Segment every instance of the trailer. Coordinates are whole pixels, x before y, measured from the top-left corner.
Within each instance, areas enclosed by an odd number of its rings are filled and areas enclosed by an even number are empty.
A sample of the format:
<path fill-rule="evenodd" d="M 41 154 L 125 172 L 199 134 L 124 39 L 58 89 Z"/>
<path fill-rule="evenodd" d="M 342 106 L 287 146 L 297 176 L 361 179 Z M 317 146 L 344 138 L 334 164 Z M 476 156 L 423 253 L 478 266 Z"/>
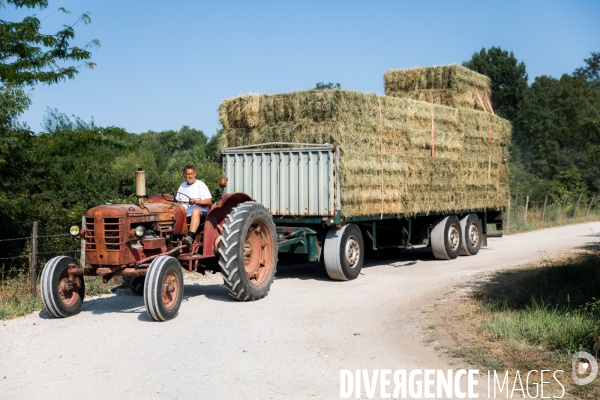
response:
<path fill-rule="evenodd" d="M 340 183 L 340 150 L 335 144 L 311 144 L 275 142 L 226 148 L 222 149 L 223 165 L 223 176 L 227 179 L 226 193 L 243 192 L 265 207 L 272 216 L 276 227 L 278 254 L 303 254 L 308 261 L 322 261 L 330 278 L 337 280 L 351 280 L 358 277 L 365 258 L 376 255 L 378 251 L 389 249 L 412 249 L 430 247 L 436 259 L 456 259 L 459 255 L 466 256 L 476 255 L 481 247 L 487 245 L 487 238 L 493 234 L 488 231 L 488 224 L 496 224 L 495 236 L 501 236 L 502 224 L 502 210 L 478 209 L 455 210 L 450 213 L 431 212 L 427 213 L 409 212 L 401 214 L 387 214 L 348 216 L 342 212 L 341 200 L 343 187 Z"/>

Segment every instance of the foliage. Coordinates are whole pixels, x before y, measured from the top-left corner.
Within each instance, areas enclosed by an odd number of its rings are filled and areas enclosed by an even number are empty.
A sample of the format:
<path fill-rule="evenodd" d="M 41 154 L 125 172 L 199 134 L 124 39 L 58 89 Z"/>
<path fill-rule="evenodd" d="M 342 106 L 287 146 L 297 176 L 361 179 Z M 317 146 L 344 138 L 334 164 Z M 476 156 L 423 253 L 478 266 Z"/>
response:
<path fill-rule="evenodd" d="M 341 87 L 342 86 L 338 83 L 334 83 L 330 82 L 329 83 L 317 82 L 314 87 L 313 90 L 323 90 L 340 89 Z"/>
<path fill-rule="evenodd" d="M 600 321 L 600 308 L 598 299 L 598 282 L 599 276 L 598 251 L 589 254 L 579 255 L 571 259 L 549 261 L 537 268 L 505 272 L 494 277 L 491 283 L 486 285 L 475 294 L 475 298 L 490 312 L 489 317 L 481 323 L 481 328 L 488 332 L 492 340 L 514 340 L 554 351 L 562 351 L 569 354 L 582 350 L 598 355 L 599 348 L 598 325 Z"/>
<path fill-rule="evenodd" d="M 0 86 L 0 238 L 5 237 L 4 230 L 19 234 L 24 232 L 19 221 L 26 216 L 23 211 L 26 204 L 26 198 L 22 195 L 24 183 L 22 178 L 23 172 L 28 170 L 30 149 L 32 136 L 27 126 L 17 121 L 18 117 L 26 110 L 30 103 L 30 98 L 21 88 L 10 86 Z"/>
<path fill-rule="evenodd" d="M 179 131 L 147 132 L 140 135 L 129 133 L 119 127 L 101 127 L 74 116 L 70 117 L 50 108 L 44 119 L 44 132 L 36 135 L 21 127 L 15 119 L 28 103 L 28 99 L 22 91 L 6 89 L 0 96 L 10 100 L 11 107 L 0 108 L 2 127 L 11 136 L 2 136 L 3 144 L 0 150 L 0 176 L 0 238 L 22 237 L 29 235 L 33 220 L 39 220 L 41 233 L 47 234 L 67 232 L 70 225 L 78 224 L 87 209 L 105 203 L 135 203 L 134 171 L 142 167 L 147 173 L 146 180 L 148 193 L 174 193 L 182 181 L 181 168 L 191 161 L 197 166 L 198 178 L 204 180 L 215 197 L 220 195 L 217 182 L 221 175 L 221 169 L 216 160 L 214 138 L 212 147 L 208 147 L 208 139 L 203 132 L 184 125 Z M 22 249 L 2 246 L 0 251 L 9 256 L 19 254 Z"/>
<path fill-rule="evenodd" d="M 517 127 L 512 143 L 520 149 L 521 162 L 526 165 L 528 171 L 548 186 L 549 194 L 555 197 L 578 194 L 584 191 L 597 192 L 600 188 L 600 87 L 598 77 L 598 64 L 593 65 L 593 58 L 599 59 L 597 53 L 590 59 L 586 60 L 589 66 L 577 70 L 572 75 L 564 74 L 558 79 L 546 76 L 537 77 L 521 102 L 515 123 Z"/>
<path fill-rule="evenodd" d="M 0 83 L 18 85 L 34 85 L 38 83 L 50 84 L 73 78 L 79 71 L 80 66 L 71 64 L 81 62 L 89 68 L 93 68 L 96 64 L 90 61 L 91 53 L 88 49 L 93 47 L 97 48 L 101 45 L 98 40 L 93 40 L 82 48 L 70 43 L 75 37 L 75 26 L 79 23 L 90 24 L 91 19 L 88 13 L 83 13 L 70 25 L 63 25 L 63 28 L 54 34 L 42 34 L 42 21 L 35 15 L 25 17 L 22 21 L 14 22 L 0 20 Z M 18 8 L 38 9 L 43 10 L 47 8 L 48 0 L 6 0 L 10 4 Z M 71 14 L 65 8 L 61 7 L 56 12 Z"/>
<path fill-rule="evenodd" d="M 495 112 L 513 121 L 513 136 L 510 147 L 511 193 L 525 195 L 538 200 L 547 195 L 555 202 L 568 196 L 572 201 L 582 193 L 587 193 L 584 200 L 600 190 L 600 53 L 592 53 L 591 57 L 585 60 L 585 66 L 577 69 L 571 74 L 564 74 L 558 79 L 546 76 L 537 77 L 528 87 L 525 63 L 517 61 L 513 54 L 496 47 L 487 50 L 483 49 L 462 65 L 487 75 L 492 79 L 492 96 Z"/>
<path fill-rule="evenodd" d="M 495 113 L 509 120 L 513 121 L 517 115 L 518 107 L 527 90 L 527 76 L 525 64 L 522 62 L 518 62 L 513 53 L 502 50 L 500 47 L 492 47 L 488 50 L 483 49 L 478 53 L 474 53 L 471 60 L 463 63 L 463 66 L 485 75 L 489 77 L 492 81 L 492 94 L 491 98 Z"/>

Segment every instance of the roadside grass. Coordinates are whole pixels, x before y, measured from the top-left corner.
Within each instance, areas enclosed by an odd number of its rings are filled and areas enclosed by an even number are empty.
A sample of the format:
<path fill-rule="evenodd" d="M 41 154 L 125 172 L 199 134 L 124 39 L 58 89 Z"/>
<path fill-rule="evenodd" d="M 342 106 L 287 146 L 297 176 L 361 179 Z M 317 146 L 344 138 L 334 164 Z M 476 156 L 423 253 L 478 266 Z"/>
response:
<path fill-rule="evenodd" d="M 539 219 L 524 221 L 511 222 L 508 226 L 504 228 L 504 233 L 509 234 L 518 233 L 554 227 L 559 226 L 563 226 L 583 223 L 587 222 L 600 221 L 600 214 L 592 213 L 586 217 L 584 216 L 572 218 L 566 218 L 551 220 L 545 220 L 543 221 Z"/>
<path fill-rule="evenodd" d="M 31 289 L 31 281 L 28 275 L 22 274 L 1 282 L 0 287 L 0 320 L 4 320 L 26 315 L 44 308 L 39 290 L 39 280 L 37 287 L 37 296 L 32 296 Z M 86 285 L 85 298 L 105 294 L 110 294 L 123 285 L 122 277 L 116 277 L 107 283 L 103 283 L 101 277 L 85 277 L 85 287 Z"/>
<path fill-rule="evenodd" d="M 597 356 L 600 349 L 600 333 L 597 329 L 600 325 L 600 251 L 596 250 L 588 253 L 557 260 L 544 260 L 540 266 L 531 269 L 505 272 L 498 274 L 487 284 L 474 294 L 474 300 L 478 302 L 487 316 L 479 325 L 479 329 L 487 333 L 492 341 L 505 340 L 524 341 L 532 345 L 545 349 L 570 354 L 582 350 Z"/>
<path fill-rule="evenodd" d="M 456 345 L 448 350 L 450 354 L 485 370 L 510 371 L 526 371 L 546 369 L 564 371 L 562 381 L 566 389 L 566 398 L 600 398 L 600 377 L 587 386 L 574 385 L 571 378 L 572 356 L 576 351 L 585 351 L 598 358 L 600 351 L 600 250 L 596 244 L 591 244 L 585 251 L 564 257 L 543 260 L 538 263 L 515 270 L 497 273 L 484 283 L 478 285 L 452 313 L 456 321 L 447 326 Z M 557 397 L 562 392 L 558 388 Z"/>
<path fill-rule="evenodd" d="M 564 210 L 559 206 L 549 206 L 543 216 L 543 209 L 539 205 L 530 207 L 525 215 L 525 205 L 520 205 L 518 216 L 513 205 L 510 213 L 505 210 L 503 214 L 504 225 L 503 230 L 503 234 L 511 234 L 541 229 L 582 223 L 594 221 L 600 221 L 600 210 L 594 208 L 588 213 L 587 207 L 580 207 L 574 216 L 574 205 L 569 205 Z M 491 232 L 496 232 L 495 225 L 490 223 L 487 228 Z"/>

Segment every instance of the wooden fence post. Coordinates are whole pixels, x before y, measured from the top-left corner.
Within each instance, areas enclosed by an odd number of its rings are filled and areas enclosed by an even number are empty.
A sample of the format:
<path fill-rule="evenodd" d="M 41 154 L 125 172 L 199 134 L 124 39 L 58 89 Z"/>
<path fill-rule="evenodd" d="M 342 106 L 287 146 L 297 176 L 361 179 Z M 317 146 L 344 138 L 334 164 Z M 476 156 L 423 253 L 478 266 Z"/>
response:
<path fill-rule="evenodd" d="M 562 207 L 560 211 L 559 218 L 560 220 L 562 217 L 562 215 L 564 211 L 568 197 L 568 196 L 569 195 L 565 196 Z"/>
<path fill-rule="evenodd" d="M 506 224 L 507 230 L 510 223 L 510 218 L 511 202 L 512 196 L 509 196 L 509 199 L 507 211 L 507 217 Z"/>
<path fill-rule="evenodd" d="M 518 200 L 518 194 L 516 194 L 515 207 L 515 221 L 518 222 L 519 218 Z"/>
<path fill-rule="evenodd" d="M 86 245 L 85 236 L 81 239 L 80 256 L 80 267 L 85 268 L 86 259 L 85 258 L 85 251 Z M 84 231 L 86 227 L 85 223 L 86 221 L 85 216 L 82 216 L 82 221 L 81 230 Z"/>
<path fill-rule="evenodd" d="M 594 194 L 590 202 L 586 216 L 587 217 L 588 217 L 590 212 L 595 198 L 595 194 Z"/>
<path fill-rule="evenodd" d="M 529 201 L 529 197 L 527 194 L 526 198 L 525 213 L 524 217 L 524 221 L 527 222 L 528 205 Z"/>
<path fill-rule="evenodd" d="M 31 284 L 32 296 L 35 297 L 37 296 L 37 292 L 36 288 L 37 282 L 37 251 L 38 229 L 38 221 L 34 221 L 33 225 L 32 238 L 31 256 L 30 271 Z"/>
<path fill-rule="evenodd" d="M 545 217 L 545 215 L 547 203 L 548 196 L 546 194 L 543 207 L 542 217 L 542 221 L 544 221 Z"/>
<path fill-rule="evenodd" d="M 575 207 L 574 211 L 572 215 L 572 218 L 575 218 L 577 213 L 581 198 L 582 198 L 583 192 L 582 192 L 579 197 Z"/>

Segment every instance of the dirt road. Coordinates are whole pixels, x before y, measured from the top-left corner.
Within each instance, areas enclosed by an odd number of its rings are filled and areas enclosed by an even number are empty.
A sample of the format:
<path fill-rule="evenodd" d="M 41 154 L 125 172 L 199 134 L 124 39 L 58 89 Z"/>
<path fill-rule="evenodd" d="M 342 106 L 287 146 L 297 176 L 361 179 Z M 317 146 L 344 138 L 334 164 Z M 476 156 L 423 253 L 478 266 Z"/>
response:
<path fill-rule="evenodd" d="M 340 398 L 340 369 L 451 369 L 450 361 L 423 343 L 423 327 L 418 323 L 422 310 L 457 285 L 475 279 L 480 274 L 513 267 L 542 257 L 596 244 L 600 238 L 600 222 L 549 229 L 488 240 L 490 245 L 474 257 L 463 257 L 450 261 L 436 261 L 429 251 L 406 252 L 395 258 L 379 258 L 366 264 L 359 279 L 349 282 L 332 282 L 319 265 L 282 267 L 268 297 L 256 302 L 244 303 L 229 300 L 219 275 L 195 282 L 186 282 L 184 300 L 178 318 L 165 323 L 152 322 L 146 315 L 142 298 L 125 293 L 86 300 L 80 315 L 66 319 L 53 319 L 44 311 L 13 320 L 0 322 L 0 399 L 73 399 L 227 399 Z"/>

